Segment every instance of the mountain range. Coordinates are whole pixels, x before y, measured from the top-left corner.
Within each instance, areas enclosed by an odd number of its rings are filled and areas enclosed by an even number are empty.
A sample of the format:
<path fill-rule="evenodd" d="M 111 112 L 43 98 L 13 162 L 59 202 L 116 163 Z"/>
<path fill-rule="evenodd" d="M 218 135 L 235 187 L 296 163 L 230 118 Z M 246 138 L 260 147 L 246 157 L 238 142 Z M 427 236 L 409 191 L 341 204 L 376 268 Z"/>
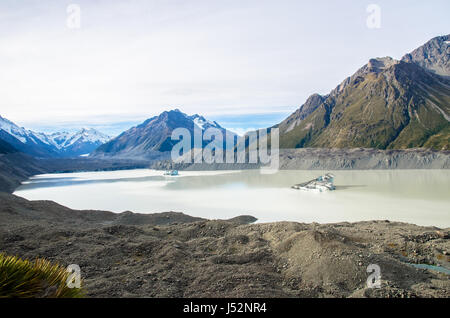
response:
<path fill-rule="evenodd" d="M 314 94 L 297 110 L 277 126 L 280 130 L 280 148 L 352 148 L 359 147 L 383 149 L 427 148 L 439 150 L 450 150 L 450 57 L 449 35 L 434 38 L 421 47 L 406 55 L 400 61 L 388 57 L 372 59 L 354 74 L 346 79 L 327 95 Z"/>
<path fill-rule="evenodd" d="M 450 150 L 450 34 L 433 38 L 422 46 L 405 55 L 402 59 L 396 60 L 390 57 L 374 58 L 334 88 L 330 93 L 325 95 L 315 94 L 311 95 L 300 108 L 280 123 L 274 126 L 280 129 L 280 148 L 361 148 L 391 149 L 424 148 L 438 150 Z M 112 157 L 156 159 L 168 154 L 176 142 L 171 140 L 172 131 L 177 128 L 185 128 L 193 134 L 194 127 L 204 130 L 211 127 L 230 133 L 236 142 L 237 136 L 214 121 L 209 121 L 199 114 L 189 115 L 175 109 L 147 119 L 141 124 L 125 131 L 113 139 L 93 129 L 82 129 L 76 132 L 59 132 L 51 134 L 38 133 L 18 126 L 4 118 L 0 117 L 0 151 L 18 151 L 37 157 L 74 157 L 87 154 L 98 158 Z M 208 143 L 203 141 L 202 147 Z"/>
<path fill-rule="evenodd" d="M 131 157 L 139 157 L 152 158 L 157 157 L 162 153 L 166 153 L 172 150 L 173 145 L 178 142 L 171 139 L 171 135 L 174 129 L 179 128 L 186 128 L 194 137 L 194 126 L 203 131 L 209 128 L 215 128 L 236 138 L 236 135 L 222 127 L 216 121 L 210 121 L 197 114 L 191 116 L 184 113 L 177 109 L 169 111 L 165 111 L 159 115 L 146 120 L 143 123 L 124 132 L 117 137 L 102 145 L 93 152 L 91 156 L 97 157 L 108 156 Z M 207 142 L 202 144 L 203 147 Z"/>
<path fill-rule="evenodd" d="M 11 148 L 24 153 L 37 157 L 76 157 L 88 154 L 104 143 L 110 140 L 110 137 L 94 129 L 83 128 L 74 132 L 69 132 L 65 131 L 48 134 L 32 131 L 18 126 L 12 122 L 0 116 L 0 139 L 3 145 L 9 145 L 3 147 Z"/>
<path fill-rule="evenodd" d="M 280 128 L 280 148 L 366 148 L 389 149 L 424 148 L 439 150 L 450 150 L 450 62 L 449 35 L 434 38 L 397 61 L 390 57 L 371 59 L 355 73 L 347 78 L 327 95 L 314 94 L 308 98 L 304 104 L 285 120 L 274 126 Z M 178 110 L 164 112 L 147 120 L 139 126 L 130 129 L 100 147 L 91 154 L 94 156 L 155 157 L 158 153 L 170 151 L 173 145 L 170 135 L 175 128 L 184 127 L 192 132 L 194 125 L 200 125 L 202 129 L 213 127 L 226 130 L 217 123 L 208 121 L 199 115 L 189 116 Z"/>
<path fill-rule="evenodd" d="M 91 128 L 83 128 L 75 132 L 68 132 L 66 131 L 53 133 L 49 135 L 50 139 L 58 150 L 59 150 L 60 154 L 66 157 L 79 156 L 88 155 L 89 154 L 103 144 L 109 141 L 111 137 L 102 133 L 95 129 Z"/>

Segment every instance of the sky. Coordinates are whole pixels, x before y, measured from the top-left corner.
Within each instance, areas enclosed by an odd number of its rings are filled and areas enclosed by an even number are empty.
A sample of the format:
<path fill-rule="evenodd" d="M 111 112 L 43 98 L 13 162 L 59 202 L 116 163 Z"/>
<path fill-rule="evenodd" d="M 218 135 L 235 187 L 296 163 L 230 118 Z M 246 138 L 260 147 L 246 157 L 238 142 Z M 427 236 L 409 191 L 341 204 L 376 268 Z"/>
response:
<path fill-rule="evenodd" d="M 178 108 L 188 114 L 198 113 L 238 132 L 270 126 L 278 122 L 303 104 L 307 97 L 314 93 L 326 94 L 373 57 L 390 56 L 398 59 L 435 36 L 448 34 L 450 30 L 450 0 L 420 1 L 379 1 L 343 0 L 339 1 L 261 0 L 48 0 L 1 0 L 0 5 L 0 115 L 28 128 L 40 131 L 93 127 L 114 135 L 166 110 Z M 378 11 L 367 10 L 374 3 Z"/>

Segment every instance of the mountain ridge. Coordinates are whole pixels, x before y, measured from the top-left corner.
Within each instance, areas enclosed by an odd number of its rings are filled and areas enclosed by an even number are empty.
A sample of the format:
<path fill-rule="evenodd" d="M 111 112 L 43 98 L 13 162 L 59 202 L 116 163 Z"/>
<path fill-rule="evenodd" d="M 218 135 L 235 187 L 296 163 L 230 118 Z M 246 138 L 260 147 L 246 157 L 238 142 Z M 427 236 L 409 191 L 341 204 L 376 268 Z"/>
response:
<path fill-rule="evenodd" d="M 237 135 L 227 130 L 214 121 L 210 121 L 197 114 L 189 116 L 177 109 L 165 111 L 158 115 L 150 118 L 138 125 L 129 129 L 110 141 L 101 146 L 94 151 L 90 156 L 97 157 L 119 156 L 124 157 L 143 157 L 150 159 L 161 156 L 167 157 L 167 153 L 171 151 L 174 144 L 179 142 L 171 139 L 172 132 L 177 128 L 186 128 L 194 137 L 194 126 L 203 131 L 209 128 L 215 128 L 224 133 L 227 132 L 233 136 Z"/>
<path fill-rule="evenodd" d="M 107 142 L 112 138 L 105 134 L 104 134 L 93 128 L 82 128 L 74 132 L 69 132 L 65 131 L 61 132 L 56 132 L 49 135 L 49 137 L 53 142 L 63 156 L 77 156 L 89 154 L 101 145 Z"/>
<path fill-rule="evenodd" d="M 448 44 L 450 38 L 448 34 L 444 36 L 439 36 L 432 39 L 426 43 L 422 46 L 403 56 L 401 60 L 405 62 L 415 63 L 424 68 L 436 74 L 441 76 L 450 77 L 450 49 Z"/>
<path fill-rule="evenodd" d="M 321 148 L 351 148 L 360 147 L 384 149 L 401 149 L 421 147 L 439 150 L 448 150 L 450 146 L 450 81 L 441 64 L 449 57 L 440 56 L 421 63 L 418 52 L 427 57 L 436 56 L 436 52 L 449 52 L 447 36 L 434 38 L 413 52 L 411 62 L 406 58 L 400 61 L 389 57 L 371 59 L 352 75 L 348 77 L 327 95 L 322 96 L 317 94 L 310 96 L 304 104 L 286 119 L 276 126 L 280 128 L 280 148 L 301 148 L 306 147 Z M 436 43 L 440 43 L 447 48 L 436 50 Z M 433 52 L 427 54 L 427 48 L 431 48 Z M 441 70 L 439 74 L 434 70 Z"/>
<path fill-rule="evenodd" d="M 69 132 L 65 131 L 48 134 L 37 132 L 20 127 L 11 121 L 1 116 L 0 117 L 0 139 L 9 144 L 17 150 L 35 157 L 48 157 L 52 158 L 65 157 L 77 157 L 89 153 L 94 150 L 100 145 L 111 139 L 110 137 L 92 128 L 83 128 L 75 132 Z"/>

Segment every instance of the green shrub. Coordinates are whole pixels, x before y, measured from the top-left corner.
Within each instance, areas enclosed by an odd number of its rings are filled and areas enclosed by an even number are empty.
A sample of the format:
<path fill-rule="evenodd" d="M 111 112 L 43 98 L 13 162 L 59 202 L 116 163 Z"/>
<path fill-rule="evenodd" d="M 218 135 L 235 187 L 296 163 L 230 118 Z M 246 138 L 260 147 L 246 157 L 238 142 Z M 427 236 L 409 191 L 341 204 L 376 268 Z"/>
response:
<path fill-rule="evenodd" d="M 83 297 L 84 293 L 82 289 L 68 287 L 66 282 L 70 274 L 66 269 L 58 264 L 54 264 L 44 259 L 37 259 L 33 262 L 27 260 L 23 260 L 14 256 L 10 256 L 0 253 L 0 298 L 38 298 L 42 297 L 55 298 L 76 298 Z"/>

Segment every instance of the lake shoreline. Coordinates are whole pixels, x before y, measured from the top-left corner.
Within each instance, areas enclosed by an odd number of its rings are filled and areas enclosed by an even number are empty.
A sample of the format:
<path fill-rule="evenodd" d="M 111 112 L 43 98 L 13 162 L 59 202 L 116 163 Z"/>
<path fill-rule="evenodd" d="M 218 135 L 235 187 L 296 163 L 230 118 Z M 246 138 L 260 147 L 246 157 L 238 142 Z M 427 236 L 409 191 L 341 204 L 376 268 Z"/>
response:
<path fill-rule="evenodd" d="M 390 150 L 367 149 L 365 148 L 345 149 L 304 148 L 300 149 L 280 149 L 280 170 L 342 170 L 371 169 L 375 170 L 394 169 L 450 169 L 450 151 L 441 151 L 422 149 Z M 206 171 L 204 170 L 232 170 L 257 169 L 261 166 L 254 164 L 207 164 L 175 164 L 166 160 L 150 160 L 143 158 L 119 158 L 115 157 L 72 159 L 38 159 L 22 153 L 0 154 L 0 191 L 11 193 L 23 182 L 34 175 L 48 173 L 90 171 L 121 170 L 125 169 L 150 168 L 161 170 L 170 169 Z"/>
<path fill-rule="evenodd" d="M 383 150 L 379 149 L 363 148 L 341 149 L 335 148 L 331 149 L 323 148 L 299 148 L 297 149 L 280 149 L 279 156 L 279 165 L 278 169 L 283 170 L 379 170 L 402 169 L 450 169 L 450 151 L 442 151 L 423 149 Z M 211 164 L 199 163 L 174 163 L 169 160 L 161 160 L 153 163 L 150 167 L 160 170 L 173 169 L 195 171 L 218 170 L 234 170 L 257 169 L 261 167 L 261 164 L 234 163 L 230 164 L 224 163 L 215 163 Z"/>

